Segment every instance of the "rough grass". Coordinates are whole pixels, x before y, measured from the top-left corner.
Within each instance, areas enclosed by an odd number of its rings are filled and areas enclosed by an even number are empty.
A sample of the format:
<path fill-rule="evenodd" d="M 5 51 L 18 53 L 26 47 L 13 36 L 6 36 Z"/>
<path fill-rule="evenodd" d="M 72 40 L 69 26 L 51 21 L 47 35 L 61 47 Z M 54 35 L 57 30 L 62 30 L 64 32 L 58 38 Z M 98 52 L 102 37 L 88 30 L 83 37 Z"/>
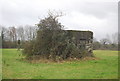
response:
<path fill-rule="evenodd" d="M 2 61 L 0 60 L 0 80 L 2 80 Z M 2 49 L 0 47 L 0 59 L 3 59 L 2 58 Z"/>
<path fill-rule="evenodd" d="M 95 50 L 94 53 L 97 58 L 99 58 L 100 59 L 90 60 L 74 61 L 70 62 L 56 63 L 36 63 L 38 64 L 31 63 L 21 60 L 22 56 L 18 56 L 22 53 L 19 51 L 16 50 L 18 49 L 3 49 L 3 63 L 2 74 L 3 74 L 2 78 L 5 79 L 113 79 L 118 78 L 118 51 L 99 50 Z"/>

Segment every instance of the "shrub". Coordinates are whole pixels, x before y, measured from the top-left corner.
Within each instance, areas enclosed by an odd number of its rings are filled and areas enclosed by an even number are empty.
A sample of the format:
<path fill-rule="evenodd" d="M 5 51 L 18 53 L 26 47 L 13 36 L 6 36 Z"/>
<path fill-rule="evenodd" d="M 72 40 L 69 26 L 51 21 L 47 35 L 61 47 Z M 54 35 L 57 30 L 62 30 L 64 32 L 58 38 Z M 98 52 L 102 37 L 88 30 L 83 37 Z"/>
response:
<path fill-rule="evenodd" d="M 24 54 L 27 54 L 27 58 L 33 59 L 30 57 L 37 57 L 35 56 L 47 59 L 51 59 L 55 61 L 60 60 L 64 60 L 70 58 L 77 58 L 77 59 L 87 56 L 87 52 L 85 51 L 85 47 L 81 48 L 80 49 L 79 45 L 76 45 L 76 41 L 79 40 L 75 38 L 76 34 L 75 33 L 71 33 L 71 31 L 67 31 L 63 30 L 63 26 L 58 21 L 57 17 L 59 17 L 59 15 L 48 14 L 50 15 L 44 19 L 43 19 L 37 24 L 39 29 L 38 28 L 37 35 L 37 36 L 35 40 L 30 41 L 26 42 L 25 46 L 24 47 L 24 51 L 23 49 Z"/>

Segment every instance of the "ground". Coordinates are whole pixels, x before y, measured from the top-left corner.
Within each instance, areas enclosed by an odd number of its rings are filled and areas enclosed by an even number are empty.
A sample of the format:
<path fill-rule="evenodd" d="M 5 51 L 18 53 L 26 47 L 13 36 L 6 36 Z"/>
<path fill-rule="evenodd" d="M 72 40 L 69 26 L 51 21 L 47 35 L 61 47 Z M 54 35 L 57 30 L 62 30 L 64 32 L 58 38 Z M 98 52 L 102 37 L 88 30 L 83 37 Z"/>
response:
<path fill-rule="evenodd" d="M 118 78 L 118 51 L 100 50 L 94 50 L 94 56 L 99 59 L 89 60 L 84 60 L 68 62 L 58 63 L 40 63 L 34 64 L 36 63 L 31 63 L 21 60 L 22 56 L 18 56 L 22 53 L 19 51 L 16 50 L 18 49 L 3 49 L 2 60 L 3 60 L 2 77 L 4 79 L 114 79 Z"/>

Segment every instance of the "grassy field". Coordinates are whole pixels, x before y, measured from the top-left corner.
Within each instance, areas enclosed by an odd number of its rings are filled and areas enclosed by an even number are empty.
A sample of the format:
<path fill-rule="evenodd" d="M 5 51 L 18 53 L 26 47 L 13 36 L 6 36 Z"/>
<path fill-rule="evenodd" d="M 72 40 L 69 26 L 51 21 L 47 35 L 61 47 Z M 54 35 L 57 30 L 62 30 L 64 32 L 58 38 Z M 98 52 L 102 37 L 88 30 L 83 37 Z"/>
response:
<path fill-rule="evenodd" d="M 4 79 L 113 79 L 118 78 L 118 53 L 117 51 L 97 50 L 94 51 L 94 55 L 99 59 L 94 60 L 78 61 L 71 62 L 57 63 L 37 63 L 39 64 L 30 63 L 20 60 L 21 58 L 21 56 L 19 56 L 20 52 L 15 49 L 3 49 L 2 59 L 3 59 L 2 77 Z"/>
<path fill-rule="evenodd" d="M 2 80 L 2 61 L 0 61 L 0 80 Z M 2 49 L 0 49 L 0 59 L 2 59 Z"/>

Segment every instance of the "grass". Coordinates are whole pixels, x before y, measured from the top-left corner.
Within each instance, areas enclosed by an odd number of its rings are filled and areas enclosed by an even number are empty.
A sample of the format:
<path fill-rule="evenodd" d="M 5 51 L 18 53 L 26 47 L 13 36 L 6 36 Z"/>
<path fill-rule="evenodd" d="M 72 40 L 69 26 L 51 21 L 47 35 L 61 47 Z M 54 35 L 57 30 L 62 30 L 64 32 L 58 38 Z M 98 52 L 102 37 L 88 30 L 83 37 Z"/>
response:
<path fill-rule="evenodd" d="M 0 61 L 0 80 L 2 80 L 2 61 Z M 2 59 L 2 49 L 0 47 L 0 59 Z"/>
<path fill-rule="evenodd" d="M 4 79 L 114 79 L 118 78 L 118 51 L 99 50 L 95 50 L 94 53 L 95 56 L 100 59 L 95 60 L 77 61 L 70 62 L 58 63 L 37 63 L 39 64 L 30 63 L 20 60 L 21 58 L 22 57 L 18 55 L 22 53 L 16 49 L 3 49 L 3 55 L 2 53 L 3 60 L 2 77 Z"/>

